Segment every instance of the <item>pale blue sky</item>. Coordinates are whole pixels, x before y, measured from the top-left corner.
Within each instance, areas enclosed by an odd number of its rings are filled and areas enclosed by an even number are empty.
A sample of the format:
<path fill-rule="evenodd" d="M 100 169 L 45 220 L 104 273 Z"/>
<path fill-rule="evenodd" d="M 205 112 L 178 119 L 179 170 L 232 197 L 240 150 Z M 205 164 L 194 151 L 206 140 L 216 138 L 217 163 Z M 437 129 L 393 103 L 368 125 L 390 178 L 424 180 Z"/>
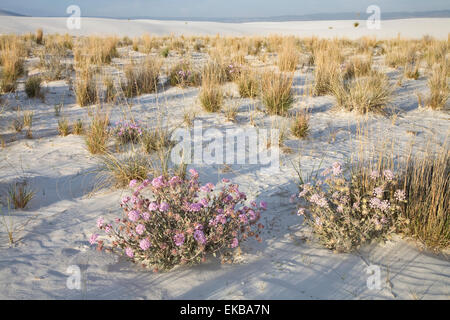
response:
<path fill-rule="evenodd" d="M 444 0 L 335 0 L 312 0 L 308 1 L 300 0 L 70 0 L 0 0 L 0 8 L 24 14 L 37 16 L 41 15 L 60 16 L 66 16 L 66 7 L 72 4 L 79 5 L 82 11 L 82 15 L 89 16 L 130 17 L 142 16 L 161 17 L 204 17 L 208 18 L 221 17 L 229 18 L 238 17 L 262 17 L 288 15 L 301 15 L 321 13 L 356 12 L 364 13 L 367 7 L 372 4 L 378 5 L 382 12 L 448 10 L 450 9 L 450 0 Z"/>

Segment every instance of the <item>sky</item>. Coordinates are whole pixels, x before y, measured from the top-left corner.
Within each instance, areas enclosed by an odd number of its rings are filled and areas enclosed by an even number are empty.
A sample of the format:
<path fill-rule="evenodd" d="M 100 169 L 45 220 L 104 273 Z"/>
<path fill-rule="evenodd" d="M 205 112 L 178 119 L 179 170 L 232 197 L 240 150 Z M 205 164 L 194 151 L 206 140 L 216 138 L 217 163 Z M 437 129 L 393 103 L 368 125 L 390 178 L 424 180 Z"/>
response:
<path fill-rule="evenodd" d="M 69 5 L 75 4 L 81 7 L 81 16 L 96 16 L 125 18 L 130 17 L 187 17 L 210 18 L 235 18 L 270 17 L 286 15 L 302 15 L 322 13 L 357 12 L 365 13 L 367 7 L 373 4 L 378 5 L 382 12 L 450 10 L 450 0 L 322 0 L 195 0 L 0 0 L 0 8 L 22 14 L 34 16 L 67 16 L 66 9 Z"/>

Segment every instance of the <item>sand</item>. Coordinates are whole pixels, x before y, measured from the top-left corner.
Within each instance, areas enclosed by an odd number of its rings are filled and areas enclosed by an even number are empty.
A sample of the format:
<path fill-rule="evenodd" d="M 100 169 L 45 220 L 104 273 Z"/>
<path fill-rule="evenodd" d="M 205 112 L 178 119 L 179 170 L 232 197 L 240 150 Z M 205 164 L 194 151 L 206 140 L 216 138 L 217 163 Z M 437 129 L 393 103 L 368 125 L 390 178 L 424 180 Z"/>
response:
<path fill-rule="evenodd" d="M 381 39 L 396 37 L 400 34 L 404 38 L 419 38 L 428 35 L 441 39 L 447 39 L 450 23 L 450 18 L 425 18 L 390 20 L 382 20 L 380 29 L 368 29 L 367 25 L 365 20 L 316 21 L 282 22 L 223 23 L 211 22 L 171 21 L 147 20 L 123 20 L 99 18 L 82 18 L 80 30 L 68 30 L 67 25 L 67 18 L 49 18 L 1 16 L 0 21 L 0 33 L 21 33 L 34 32 L 39 28 L 43 28 L 44 32 L 77 35 L 90 35 L 94 34 L 126 36 L 133 37 L 148 33 L 156 35 L 168 35 L 172 34 L 179 35 L 214 35 L 218 34 L 238 36 L 251 35 L 266 35 L 273 34 L 294 35 L 304 37 L 314 36 L 327 37 L 345 37 L 355 39 L 364 36 L 375 36 Z M 359 23 L 358 28 L 353 27 L 355 22 Z"/>
<path fill-rule="evenodd" d="M 311 135 L 305 140 L 287 139 L 286 144 L 293 152 L 281 154 L 281 173 L 274 175 L 263 174 L 258 165 L 232 165 L 230 172 L 222 172 L 223 166 L 197 166 L 202 182 L 218 182 L 223 177 L 233 179 L 251 199 L 265 200 L 269 207 L 261 220 L 266 226 L 262 234 L 263 242 L 250 241 L 242 245 L 242 253 L 232 265 L 222 265 L 211 256 L 203 266 L 181 267 L 166 273 L 153 273 L 135 266 L 122 257 L 99 252 L 89 245 L 88 238 L 96 229 L 96 220 L 100 215 L 109 221 L 120 215 L 119 200 L 130 191 L 98 187 L 95 172 L 99 161 L 86 150 L 81 136 L 58 137 L 53 105 L 64 101 L 63 115 L 71 121 L 88 118 L 87 109 L 79 107 L 64 80 L 44 83 L 45 103 L 38 99 L 28 99 L 21 84 L 17 93 L 4 96 L 5 108 L 0 116 L 0 133 L 8 144 L 0 150 L 0 188 L 4 189 L 14 179 L 27 177 L 36 194 L 28 209 L 12 211 L 13 218 L 6 218 L 17 226 L 26 225 L 15 233 L 19 241 L 13 246 L 8 245 L 3 226 L 0 235 L 0 299 L 450 299 L 450 264 L 448 253 L 435 254 L 424 249 L 416 242 L 396 236 L 385 244 L 369 244 L 352 254 L 336 254 L 320 246 L 295 213 L 295 205 L 289 202 L 289 196 L 297 191 L 295 173 L 292 164 L 301 160 L 303 170 L 308 173 L 323 160 L 323 166 L 347 159 L 355 150 L 354 138 L 359 125 L 365 122 L 372 133 L 367 142 L 375 145 L 382 140 L 395 139 L 395 151 L 399 153 L 408 149 L 412 139 L 420 147 L 431 141 L 439 144 L 444 142 L 449 131 L 449 115 L 445 112 L 418 108 L 416 93 L 427 95 L 426 77 L 422 76 L 417 80 L 404 79 L 401 87 L 395 85 L 401 73 L 388 68 L 395 96 L 392 106 L 397 114 L 396 120 L 378 115 L 360 116 L 353 113 L 331 110 L 334 101 L 331 96 L 304 98 L 301 94 L 307 78 L 311 80 L 312 70 L 302 69 L 295 73 L 296 100 L 294 110 L 300 110 L 308 106 L 311 111 Z M 296 34 L 334 36 L 338 29 L 350 37 L 362 35 L 345 21 L 333 22 L 333 31 L 327 30 L 328 22 L 245 24 L 245 28 L 226 24 L 143 21 L 126 21 L 86 18 L 82 32 L 87 35 L 92 32 L 136 35 L 146 32 L 164 34 L 189 30 L 198 33 L 266 33 L 291 32 Z M 132 99 L 132 115 L 150 126 L 156 123 L 158 114 L 167 114 L 171 127 L 180 124 L 186 107 L 195 110 L 205 129 L 213 127 L 225 132 L 226 128 L 250 127 L 249 118 L 252 112 L 258 126 L 269 128 L 272 122 L 282 119 L 258 111 L 248 111 L 261 104 L 257 100 L 233 98 L 239 107 L 237 123 L 227 122 L 223 114 L 209 114 L 202 111 L 197 100 L 198 88 L 170 88 L 161 93 L 143 95 Z M 427 33 L 437 37 L 446 36 L 449 19 L 428 19 L 428 26 L 416 26 L 419 19 L 384 22 L 397 26 L 394 31 L 383 26 L 384 36 L 395 36 L 398 31 L 416 37 Z M 63 19 L 1 17 L 0 32 L 28 32 L 42 26 L 48 32 L 65 32 Z M 8 127 L 18 108 L 34 111 L 33 139 L 24 139 L 24 133 L 16 134 Z M 67 287 L 68 267 L 77 265 L 82 271 L 82 290 L 72 290 Z M 367 267 L 371 265 L 380 266 L 381 288 L 372 290 L 367 287 Z M 116 106 L 111 109 L 113 121 L 121 118 L 122 109 Z M 231 83 L 226 89 L 236 95 L 236 88 Z M 120 59 L 114 59 L 113 66 L 121 63 Z M 2 211 L 8 214 L 8 208 L 3 204 Z"/>

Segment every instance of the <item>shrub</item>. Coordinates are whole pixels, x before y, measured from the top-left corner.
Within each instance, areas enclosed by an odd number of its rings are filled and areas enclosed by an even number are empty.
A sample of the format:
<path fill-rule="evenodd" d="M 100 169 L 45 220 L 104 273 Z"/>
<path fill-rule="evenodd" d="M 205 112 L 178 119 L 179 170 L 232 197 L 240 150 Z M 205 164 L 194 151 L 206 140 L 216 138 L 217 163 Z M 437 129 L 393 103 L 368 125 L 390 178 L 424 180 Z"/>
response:
<path fill-rule="evenodd" d="M 400 225 L 402 209 L 406 201 L 405 190 L 397 188 L 398 184 L 393 172 L 389 170 L 379 171 L 370 169 L 361 165 L 356 168 L 352 168 L 349 176 L 345 175 L 341 164 L 336 162 L 329 168 L 325 169 L 322 173 L 322 177 L 305 184 L 301 181 L 299 197 L 305 199 L 308 208 L 299 207 L 298 214 L 304 216 L 304 220 L 318 237 L 320 242 L 326 247 L 341 252 L 348 252 L 358 248 L 363 244 L 372 240 L 386 239 L 391 233 L 397 230 Z"/>
<path fill-rule="evenodd" d="M 450 88 L 447 81 L 446 70 L 446 65 L 439 65 L 437 64 L 433 66 L 432 73 L 428 80 L 428 86 L 430 90 L 430 94 L 427 102 L 427 106 L 431 107 L 432 109 L 439 110 L 445 109 L 447 101 L 450 95 Z"/>
<path fill-rule="evenodd" d="M 204 110 L 208 112 L 215 112 L 219 111 L 222 105 L 223 101 L 223 92 L 219 84 L 216 80 L 211 78 L 208 76 L 204 76 L 202 82 L 202 86 L 199 95 L 199 99 Z"/>
<path fill-rule="evenodd" d="M 108 132 L 109 119 L 108 116 L 99 115 L 95 115 L 92 120 L 91 124 L 86 133 L 85 138 L 85 142 L 88 149 L 91 154 L 101 154 L 106 152 L 106 147 L 109 135 Z"/>
<path fill-rule="evenodd" d="M 190 86 L 197 86 L 201 84 L 201 74 L 193 71 L 189 62 L 181 62 L 173 67 L 170 71 L 169 76 L 170 85 L 175 86 L 185 87 Z"/>
<path fill-rule="evenodd" d="M 128 143 L 137 143 L 143 134 L 142 124 L 138 121 L 136 122 L 127 120 L 123 120 L 116 123 L 114 128 L 112 128 L 112 134 L 116 139 L 119 143 L 123 144 Z"/>
<path fill-rule="evenodd" d="M 169 52 L 170 52 L 169 48 L 165 47 L 167 48 L 165 48 L 162 50 L 161 51 L 161 55 L 165 58 L 167 58 L 169 56 Z"/>
<path fill-rule="evenodd" d="M 298 138 L 304 138 L 308 135 L 309 131 L 309 115 L 305 112 L 298 112 L 293 119 L 291 125 L 291 131 L 294 136 Z"/>
<path fill-rule="evenodd" d="M 261 210 L 266 208 L 266 204 L 262 202 L 259 209 L 254 202 L 250 207 L 244 206 L 246 195 L 238 190 L 238 185 L 227 184 L 219 191 L 214 191 L 217 187 L 210 183 L 200 187 L 197 171 L 190 169 L 191 176 L 189 180 L 174 176 L 167 179 L 161 176 L 150 181 L 146 180 L 138 186 L 135 181 L 129 182 L 134 191 L 132 197 L 124 197 L 121 202 L 125 217 L 116 220 L 117 227 L 104 222 L 103 218 L 98 218 L 97 225 L 111 241 L 107 243 L 99 239 L 97 234 L 91 235 L 90 242 L 97 245 L 100 250 L 104 248 L 127 256 L 133 262 L 154 270 L 169 270 L 179 265 L 189 265 L 198 264 L 205 261 L 207 254 L 220 254 L 224 259 L 230 249 L 238 247 L 240 243 L 254 235 L 260 242 L 259 231 L 263 226 L 257 223 L 260 217 Z M 153 193 L 152 201 L 142 192 L 147 189 Z"/>
<path fill-rule="evenodd" d="M 285 113 L 292 105 L 294 101 L 293 95 L 291 90 L 293 81 L 293 75 L 286 75 L 279 73 L 278 74 L 267 72 L 262 76 L 261 96 L 263 104 L 265 105 L 269 114 L 276 114 L 280 115 Z"/>
<path fill-rule="evenodd" d="M 350 111 L 356 111 L 363 114 L 369 112 L 374 112 L 383 113 L 387 105 L 390 101 L 392 91 L 387 77 L 381 73 L 373 71 L 369 76 L 362 78 L 358 78 L 348 81 L 346 81 L 341 78 L 335 79 L 333 85 L 332 83 L 331 91 L 336 100 L 337 107 Z"/>
<path fill-rule="evenodd" d="M 450 187 L 450 157 L 448 149 L 444 148 L 436 155 L 414 156 L 406 161 L 405 168 L 400 177 L 400 185 L 405 186 L 407 203 L 403 213 L 405 218 L 409 220 L 409 224 L 405 225 L 404 232 L 408 235 L 414 237 L 431 248 L 439 249 L 442 248 L 448 248 L 450 244 L 450 217 L 449 213 L 450 195 L 448 191 Z"/>
<path fill-rule="evenodd" d="M 28 78 L 25 84 L 25 91 L 28 97 L 30 98 L 39 97 L 41 92 L 40 93 L 42 79 L 38 76 L 33 76 L 29 78 Z"/>

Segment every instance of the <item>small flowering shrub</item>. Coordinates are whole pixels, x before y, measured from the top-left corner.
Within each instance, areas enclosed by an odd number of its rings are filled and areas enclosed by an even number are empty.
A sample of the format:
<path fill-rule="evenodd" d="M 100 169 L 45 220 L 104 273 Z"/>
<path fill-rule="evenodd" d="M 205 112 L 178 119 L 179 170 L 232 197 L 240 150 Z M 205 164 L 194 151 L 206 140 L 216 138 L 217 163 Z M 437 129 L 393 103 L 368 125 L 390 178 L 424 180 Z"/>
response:
<path fill-rule="evenodd" d="M 233 81 L 238 78 L 241 72 L 241 66 L 231 63 L 227 65 L 226 64 L 225 69 L 226 77 L 227 81 Z"/>
<path fill-rule="evenodd" d="M 137 143 L 141 137 L 143 133 L 142 124 L 138 121 L 136 122 L 127 120 L 123 120 L 116 123 L 112 130 L 112 135 L 116 138 L 118 142 L 123 144 L 131 142 L 132 143 Z"/>
<path fill-rule="evenodd" d="M 320 242 L 328 248 L 341 252 L 348 252 L 371 240 L 382 239 L 397 229 L 401 220 L 401 211 L 406 201 L 405 191 L 397 188 L 396 178 L 391 170 L 373 171 L 366 169 L 356 172 L 351 172 L 350 177 L 346 179 L 341 163 L 335 162 L 332 167 L 324 170 L 320 179 L 301 185 L 298 197 L 307 201 L 308 208 L 299 207 L 297 214 L 305 217 L 305 222 L 311 226 L 313 230 L 319 237 Z M 298 196 L 294 194 L 292 200 Z"/>
<path fill-rule="evenodd" d="M 151 180 L 146 180 L 138 186 L 137 181 L 131 181 L 130 186 L 134 191 L 132 196 L 124 197 L 121 202 L 124 214 L 124 218 L 116 219 L 116 226 L 106 223 L 101 217 L 97 223 L 98 228 L 102 230 L 110 240 L 110 244 L 106 249 L 106 245 L 95 233 L 90 240 L 91 244 L 97 244 L 98 248 L 122 252 L 134 262 L 139 263 L 146 267 L 153 267 L 155 271 L 160 270 L 168 270 L 178 265 L 197 264 L 206 260 L 206 254 L 226 253 L 226 249 L 233 249 L 249 237 L 254 236 L 260 241 L 259 230 L 264 227 L 258 222 L 262 210 L 266 210 L 266 204 L 262 201 L 259 206 L 254 202 L 249 206 L 245 206 L 246 195 L 238 190 L 238 185 L 229 183 L 227 179 L 223 180 L 224 185 L 221 189 L 216 191 L 218 187 L 210 183 L 200 187 L 197 171 L 190 169 L 190 179 L 182 179 L 176 175 L 166 179 L 162 176 Z M 143 190 L 150 190 L 155 199 L 151 200 L 142 194 Z"/>
<path fill-rule="evenodd" d="M 169 81 L 172 86 L 179 86 L 183 87 L 192 86 L 196 86 L 200 85 L 201 81 L 201 75 L 197 72 L 193 71 L 190 64 L 186 62 L 182 62 L 177 65 L 171 69 L 169 76 Z"/>

